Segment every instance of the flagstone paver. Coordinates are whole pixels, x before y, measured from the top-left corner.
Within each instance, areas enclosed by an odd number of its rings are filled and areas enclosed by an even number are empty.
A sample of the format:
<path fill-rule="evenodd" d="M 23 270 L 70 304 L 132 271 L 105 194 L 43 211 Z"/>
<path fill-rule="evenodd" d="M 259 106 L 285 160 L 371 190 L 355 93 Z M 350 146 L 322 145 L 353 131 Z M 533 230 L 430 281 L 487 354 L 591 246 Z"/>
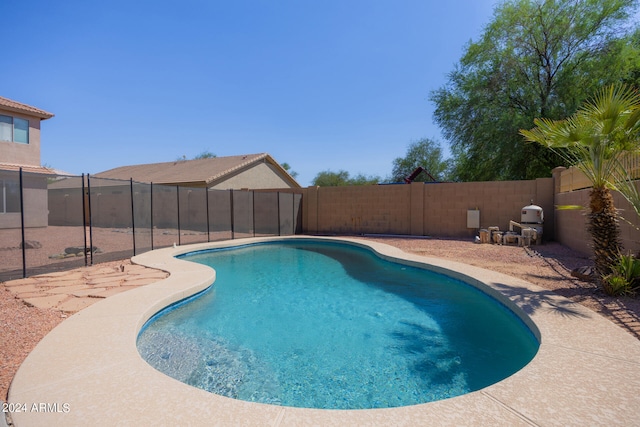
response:
<path fill-rule="evenodd" d="M 120 286 L 122 287 L 117 287 L 111 288 L 101 291 L 92 293 L 87 296 L 89 296 L 95 298 L 106 298 L 113 295 L 133 289 L 134 289 L 138 286 Z"/>
<path fill-rule="evenodd" d="M 24 299 L 25 303 L 31 306 L 44 309 L 55 308 L 59 304 L 68 298 L 68 295 L 51 295 Z"/>
<path fill-rule="evenodd" d="M 27 285 L 31 284 L 35 284 L 39 283 L 39 280 L 35 278 L 29 277 L 31 278 L 18 279 L 7 282 L 5 282 L 5 286 L 10 287 L 15 287 Z"/>
<path fill-rule="evenodd" d="M 102 277 L 94 277 L 90 278 L 89 283 L 89 284 L 96 285 L 107 285 L 110 283 L 112 283 L 117 286 L 121 281 L 125 280 L 126 275 L 122 273 L 120 273 L 120 274 L 112 276 Z"/>
<path fill-rule="evenodd" d="M 123 285 L 132 286 L 140 286 L 149 283 L 150 279 L 151 278 L 149 278 L 140 277 L 133 280 L 128 280 L 123 283 Z"/>
<path fill-rule="evenodd" d="M 50 273 L 45 273 L 38 276 L 37 277 L 47 278 L 64 277 L 68 276 L 71 274 L 76 274 L 77 276 L 78 272 L 75 270 L 70 270 L 66 271 L 57 271 Z"/>
<path fill-rule="evenodd" d="M 70 294 L 76 297 L 88 297 L 96 293 L 98 293 L 106 290 L 107 288 L 101 287 L 103 288 L 93 288 L 76 291 Z"/>
<path fill-rule="evenodd" d="M 42 297 L 43 295 L 44 294 L 40 291 L 36 291 L 38 292 L 23 293 L 19 293 L 14 295 L 16 298 L 24 300 L 25 299 L 29 298 L 33 298 Z"/>
<path fill-rule="evenodd" d="M 169 276 L 166 272 L 132 264 L 127 260 L 59 272 L 47 273 L 37 276 L 0 283 L 0 287 L 4 287 L 14 296 L 29 305 L 41 308 L 51 308 L 70 313 L 76 312 L 107 297 L 158 281 Z"/>
<path fill-rule="evenodd" d="M 76 291 L 78 291 L 86 289 L 93 289 L 89 286 L 85 285 L 73 285 L 75 286 L 59 287 L 58 287 L 51 289 L 46 290 L 45 292 L 49 294 L 60 294 L 71 295 Z"/>
<path fill-rule="evenodd" d="M 84 297 L 69 299 L 59 304 L 57 307 L 59 309 L 66 312 L 76 312 L 81 310 L 91 305 L 96 302 L 102 300 L 100 299 Z"/>
<path fill-rule="evenodd" d="M 11 286 L 10 291 L 15 294 L 26 293 L 28 293 L 41 290 L 41 288 L 36 284 L 29 284 L 27 285 L 18 286 L 12 287 Z"/>

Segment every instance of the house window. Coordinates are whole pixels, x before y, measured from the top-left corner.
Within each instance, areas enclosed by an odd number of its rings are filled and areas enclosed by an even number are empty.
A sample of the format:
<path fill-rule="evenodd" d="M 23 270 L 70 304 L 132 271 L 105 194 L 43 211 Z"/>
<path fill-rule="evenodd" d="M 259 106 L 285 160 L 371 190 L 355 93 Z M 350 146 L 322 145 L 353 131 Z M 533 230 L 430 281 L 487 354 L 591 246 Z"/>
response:
<path fill-rule="evenodd" d="M 14 180 L 0 180 L 0 214 L 13 213 L 20 213 L 20 198 L 19 185 L 18 181 Z"/>
<path fill-rule="evenodd" d="M 29 121 L 25 119 L 11 117 L 11 116 L 0 115 L 0 141 L 10 141 L 28 144 L 29 142 Z"/>

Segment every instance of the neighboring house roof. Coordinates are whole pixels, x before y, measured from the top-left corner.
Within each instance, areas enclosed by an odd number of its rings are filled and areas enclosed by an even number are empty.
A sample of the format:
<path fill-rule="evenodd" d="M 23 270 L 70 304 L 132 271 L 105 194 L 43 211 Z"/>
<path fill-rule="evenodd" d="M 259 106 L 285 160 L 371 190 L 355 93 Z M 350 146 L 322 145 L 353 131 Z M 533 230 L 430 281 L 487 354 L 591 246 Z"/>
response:
<path fill-rule="evenodd" d="M 190 160 L 179 160 L 170 162 L 125 166 L 98 173 L 92 176 L 99 178 L 114 179 L 132 179 L 138 182 L 151 182 L 159 184 L 178 184 L 178 183 L 210 186 L 221 180 L 253 165 L 265 161 L 278 169 L 283 177 L 290 182 L 293 187 L 300 188 L 299 184 L 267 153 L 254 154 Z"/>
<path fill-rule="evenodd" d="M 34 173 L 52 175 L 58 175 L 58 171 L 51 168 L 39 166 L 20 165 L 16 164 L 4 163 L 0 163 L 0 171 L 19 171 L 22 167 L 23 172 L 30 173 Z"/>
<path fill-rule="evenodd" d="M 44 120 L 51 118 L 55 115 L 45 111 L 32 106 L 8 99 L 9 98 L 0 97 L 0 109 L 12 111 L 21 113 L 27 115 L 34 116 Z"/>

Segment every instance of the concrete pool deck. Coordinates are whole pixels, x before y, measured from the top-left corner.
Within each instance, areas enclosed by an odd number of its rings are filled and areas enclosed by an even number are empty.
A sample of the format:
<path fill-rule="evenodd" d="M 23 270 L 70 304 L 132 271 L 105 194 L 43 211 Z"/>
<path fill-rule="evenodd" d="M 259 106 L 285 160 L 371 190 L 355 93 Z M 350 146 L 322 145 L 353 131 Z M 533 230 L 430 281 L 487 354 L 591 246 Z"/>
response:
<path fill-rule="evenodd" d="M 51 425 L 77 426 L 146 425 L 374 425 L 635 425 L 640 416 L 640 342 L 603 317 L 554 293 L 513 277 L 459 263 L 409 254 L 384 244 L 353 239 L 338 239 L 371 248 L 383 257 L 409 264 L 429 264 L 433 270 L 447 269 L 474 285 L 486 285 L 490 294 L 526 313 L 525 320 L 539 333 L 540 347 L 537 355 L 526 367 L 503 381 L 467 395 L 430 403 L 398 408 L 363 410 L 321 410 L 274 406 L 240 401 L 215 395 L 179 382 L 155 370 L 142 359 L 136 348 L 136 338 L 145 321 L 162 308 L 209 286 L 215 279 L 215 272 L 206 266 L 175 259 L 175 255 L 203 249 L 277 240 L 281 238 L 256 238 L 162 249 L 134 257 L 133 262 L 172 273 L 169 277 L 156 283 L 112 296 L 73 315 L 48 334 L 29 355 L 16 374 L 9 391 L 9 403 L 22 411 L 10 414 L 16 427 Z"/>

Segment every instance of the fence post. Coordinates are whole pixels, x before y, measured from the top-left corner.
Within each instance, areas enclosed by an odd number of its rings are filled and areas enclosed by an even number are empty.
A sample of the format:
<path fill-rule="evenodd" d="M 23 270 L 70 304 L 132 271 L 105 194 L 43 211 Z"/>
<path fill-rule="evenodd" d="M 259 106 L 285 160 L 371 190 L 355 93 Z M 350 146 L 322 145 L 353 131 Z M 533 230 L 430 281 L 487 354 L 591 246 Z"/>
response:
<path fill-rule="evenodd" d="M 210 242 L 210 233 L 209 204 L 209 190 L 205 185 L 205 193 L 206 213 L 207 234 L 207 242 Z"/>
<path fill-rule="evenodd" d="M 89 237 L 90 245 L 89 249 L 90 255 L 90 265 L 93 265 L 93 249 L 92 226 L 92 220 L 91 197 L 91 191 L 90 178 L 90 174 L 87 174 L 87 184 L 88 206 L 89 228 Z"/>
<path fill-rule="evenodd" d="M 180 196 L 179 198 L 180 187 L 176 185 L 177 201 L 177 213 L 178 233 L 178 245 L 181 245 L 181 239 L 180 234 L 181 236 L 180 221 Z"/>
<path fill-rule="evenodd" d="M 130 178 L 130 188 L 131 210 L 131 221 L 132 227 L 133 249 L 133 254 L 135 257 L 136 253 L 136 249 L 135 228 L 135 222 L 134 205 L 133 178 Z"/>
<path fill-rule="evenodd" d="M 276 192 L 277 196 L 276 200 L 277 206 L 277 212 L 278 230 L 278 236 L 281 236 L 281 227 L 280 208 L 280 192 Z"/>
<path fill-rule="evenodd" d="M 23 278 L 26 278 L 26 256 L 25 233 L 24 206 L 24 202 L 23 175 L 23 170 L 21 166 L 19 169 L 19 177 L 20 197 L 20 201 L 21 233 L 22 245 L 21 243 L 22 251 L 22 266 Z"/>
<path fill-rule="evenodd" d="M 230 189 L 230 212 L 231 236 L 231 240 L 235 239 L 234 230 L 234 212 L 233 193 L 233 189 Z"/>
<path fill-rule="evenodd" d="M 86 199 L 88 193 L 86 193 L 85 184 L 85 175 L 83 172 L 82 177 L 82 206 L 83 240 L 84 252 L 85 268 L 88 264 L 87 245 L 87 235 L 86 231 L 87 223 L 86 219 L 87 215 L 87 209 L 86 202 L 85 197 Z"/>
<path fill-rule="evenodd" d="M 154 234 L 153 221 L 153 184 L 151 181 L 150 186 L 150 219 L 151 239 L 151 250 L 155 249 L 154 248 L 153 239 Z"/>

